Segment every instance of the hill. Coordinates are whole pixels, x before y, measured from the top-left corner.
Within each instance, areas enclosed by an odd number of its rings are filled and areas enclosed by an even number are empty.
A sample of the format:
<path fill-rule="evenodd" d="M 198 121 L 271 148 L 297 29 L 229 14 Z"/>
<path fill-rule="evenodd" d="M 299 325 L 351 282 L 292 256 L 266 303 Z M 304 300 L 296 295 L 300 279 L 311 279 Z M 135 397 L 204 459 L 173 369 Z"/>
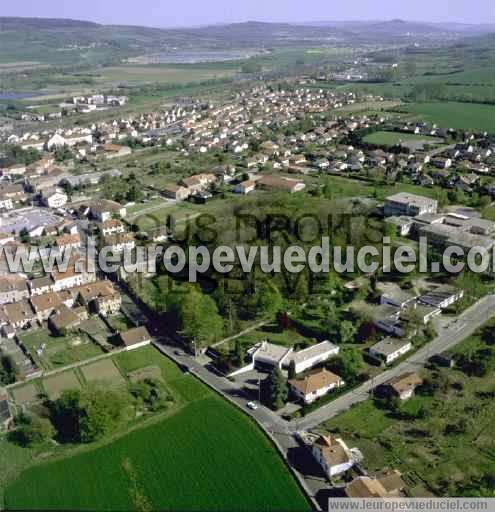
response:
<path fill-rule="evenodd" d="M 0 31 L 33 29 L 38 30 L 53 30 L 71 28 L 69 29 L 80 28 L 84 29 L 97 27 L 101 25 L 94 22 L 69 19 L 37 18 L 9 17 L 0 17 Z"/>

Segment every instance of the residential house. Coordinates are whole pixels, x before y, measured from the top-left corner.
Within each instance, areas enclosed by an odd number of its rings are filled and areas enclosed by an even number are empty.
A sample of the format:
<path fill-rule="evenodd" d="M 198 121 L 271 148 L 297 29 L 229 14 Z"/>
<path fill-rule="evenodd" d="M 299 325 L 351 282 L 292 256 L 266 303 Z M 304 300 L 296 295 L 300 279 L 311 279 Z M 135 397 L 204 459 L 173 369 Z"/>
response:
<path fill-rule="evenodd" d="M 296 375 L 306 370 L 324 362 L 330 358 L 338 355 L 340 348 L 328 341 L 324 341 L 314 345 L 305 349 L 292 353 L 286 362 L 286 366 L 293 362 Z"/>
<path fill-rule="evenodd" d="M 163 191 L 164 195 L 169 198 L 179 201 L 183 201 L 187 199 L 191 194 L 191 190 L 183 186 L 174 184 L 166 185 Z"/>
<path fill-rule="evenodd" d="M 100 229 L 103 236 L 107 236 L 126 232 L 123 222 L 118 219 L 109 219 L 101 224 Z"/>
<path fill-rule="evenodd" d="M 122 343 L 127 351 L 139 348 L 151 344 L 151 336 L 145 326 L 141 326 L 128 330 L 124 332 L 120 333 L 120 336 Z"/>
<path fill-rule="evenodd" d="M 77 249 L 81 247 L 81 239 L 79 234 L 64 234 L 56 237 L 55 242 L 56 246 L 60 248 L 63 251 L 67 249 Z"/>
<path fill-rule="evenodd" d="M 135 245 L 135 240 L 133 234 L 125 232 L 111 235 L 104 237 L 103 242 L 103 247 L 109 247 L 112 253 L 115 254 L 120 253 L 134 249 Z"/>
<path fill-rule="evenodd" d="M 261 187 L 265 189 L 287 191 L 285 192 L 293 193 L 298 192 L 304 190 L 305 186 L 304 182 L 297 180 L 289 178 L 276 176 L 265 175 L 256 183 Z"/>
<path fill-rule="evenodd" d="M 51 275 L 53 282 L 52 290 L 57 292 L 63 290 L 72 288 L 77 286 L 81 286 L 86 281 L 87 277 L 84 272 L 76 272 L 75 267 L 69 267 L 64 271 L 53 271 Z"/>
<path fill-rule="evenodd" d="M 31 326 L 36 320 L 36 316 L 30 304 L 25 298 L 20 301 L 3 305 L 0 310 L 0 321 L 14 330 L 22 329 Z"/>
<path fill-rule="evenodd" d="M 20 276 L 11 274 L 13 275 L 8 275 L 0 276 L 0 304 L 3 304 L 21 301 L 29 296 L 29 292 L 26 279 Z"/>
<path fill-rule="evenodd" d="M 412 342 L 408 339 L 400 339 L 388 337 L 369 348 L 369 355 L 381 362 L 383 362 L 387 365 L 399 358 L 411 350 L 412 350 Z"/>
<path fill-rule="evenodd" d="M 340 387 L 345 384 L 342 378 L 335 374 L 325 369 L 323 369 L 299 379 L 290 379 L 288 382 L 290 388 L 293 394 L 300 400 L 307 404 L 311 403 L 330 392 L 332 390 Z"/>
<path fill-rule="evenodd" d="M 256 186 L 256 181 L 252 180 L 247 180 L 237 184 L 234 188 L 234 192 L 236 193 L 245 195 L 255 190 Z"/>
<path fill-rule="evenodd" d="M 81 304 L 103 316 L 107 316 L 115 313 L 119 311 L 121 306 L 121 295 L 114 288 L 110 281 L 97 281 L 73 289 L 71 291 L 78 299 Z"/>
<path fill-rule="evenodd" d="M 383 385 L 383 390 L 385 394 L 397 397 L 403 401 L 412 397 L 417 387 L 423 384 L 423 380 L 417 373 L 409 372 L 399 376 L 390 380 Z"/>
<path fill-rule="evenodd" d="M 81 322 L 81 318 L 77 315 L 75 311 L 62 304 L 52 313 L 48 320 L 48 324 L 50 328 L 55 334 L 59 335 L 63 335 L 66 331 L 74 329 L 79 326 Z"/>
<path fill-rule="evenodd" d="M 127 146 L 122 146 L 111 143 L 107 143 L 102 146 L 103 153 L 106 159 L 110 159 L 124 157 L 130 155 L 132 152 L 131 148 Z"/>
<path fill-rule="evenodd" d="M 43 276 L 45 277 L 36 278 L 32 279 L 28 284 L 30 291 L 31 296 L 35 296 L 51 292 L 53 288 L 54 283 L 51 276 Z"/>
<path fill-rule="evenodd" d="M 384 474 L 375 478 L 367 476 L 361 476 L 357 477 L 347 485 L 345 490 L 347 497 L 356 499 L 379 498 L 398 498 L 405 489 L 405 485 L 401 477 L 401 473 L 395 470 Z"/>
<path fill-rule="evenodd" d="M 52 208 L 59 208 L 63 206 L 67 203 L 68 198 L 66 194 L 60 189 L 54 188 L 56 189 L 47 189 L 42 192 L 41 201 L 45 206 Z"/>
<path fill-rule="evenodd" d="M 48 319 L 54 311 L 62 305 L 62 301 L 58 294 L 54 292 L 50 292 L 42 295 L 37 295 L 30 298 L 30 302 L 37 316 L 38 321 L 41 322 L 48 320 Z"/>
<path fill-rule="evenodd" d="M 216 181 L 216 176 L 213 174 L 204 173 L 202 174 L 194 175 L 181 180 L 180 184 L 187 188 L 193 194 L 198 193 L 207 189 L 210 185 Z"/>
<path fill-rule="evenodd" d="M 312 445 L 312 453 L 317 462 L 321 467 L 326 475 L 330 478 L 341 474 L 347 471 L 353 467 L 355 463 L 355 458 L 353 454 L 342 439 L 334 437 L 330 435 L 326 436 L 320 435 Z"/>
<path fill-rule="evenodd" d="M 109 200 L 105 199 L 101 199 L 92 202 L 90 206 L 90 213 L 96 220 L 100 222 L 104 222 L 116 216 L 125 217 L 126 213 L 126 208 L 121 206 L 119 203 Z"/>

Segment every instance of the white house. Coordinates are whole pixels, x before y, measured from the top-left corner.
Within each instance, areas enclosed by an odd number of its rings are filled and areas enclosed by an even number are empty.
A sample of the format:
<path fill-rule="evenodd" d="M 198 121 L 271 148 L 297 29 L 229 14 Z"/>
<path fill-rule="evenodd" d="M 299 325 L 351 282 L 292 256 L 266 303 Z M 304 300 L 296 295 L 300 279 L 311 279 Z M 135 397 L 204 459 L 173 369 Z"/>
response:
<path fill-rule="evenodd" d="M 345 382 L 337 375 L 323 368 L 322 370 L 307 376 L 301 379 L 292 379 L 288 381 L 292 393 L 300 400 L 307 404 L 311 403 L 333 390 L 345 385 Z"/>
<path fill-rule="evenodd" d="M 256 186 L 256 182 L 252 180 L 247 180 L 237 184 L 234 188 L 234 192 L 240 194 L 247 194 L 255 190 Z"/>
<path fill-rule="evenodd" d="M 296 374 L 300 373 L 321 363 L 327 360 L 331 357 L 338 355 L 340 348 L 328 341 L 324 341 L 320 343 L 299 351 L 293 352 L 287 360 L 287 364 L 294 360 Z"/>
<path fill-rule="evenodd" d="M 121 340 L 127 351 L 133 350 L 151 344 L 151 337 L 146 327 L 142 326 L 128 330 L 124 332 L 120 333 Z"/>
<path fill-rule="evenodd" d="M 326 436 L 320 435 L 316 441 L 312 444 L 312 454 L 325 473 L 329 478 L 344 473 L 353 467 L 355 463 L 355 458 L 350 450 L 342 439 L 334 437 L 330 435 Z"/>
<path fill-rule="evenodd" d="M 46 206 L 52 208 L 59 208 L 66 204 L 68 199 L 67 195 L 63 191 L 59 189 L 49 189 L 44 191 L 42 195 L 42 203 Z"/>

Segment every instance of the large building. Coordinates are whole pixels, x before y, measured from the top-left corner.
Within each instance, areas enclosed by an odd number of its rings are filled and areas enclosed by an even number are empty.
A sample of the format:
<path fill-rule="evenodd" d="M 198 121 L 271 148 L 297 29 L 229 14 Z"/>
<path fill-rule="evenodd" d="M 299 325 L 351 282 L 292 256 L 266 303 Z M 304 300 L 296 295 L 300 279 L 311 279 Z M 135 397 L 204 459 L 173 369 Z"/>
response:
<path fill-rule="evenodd" d="M 401 192 L 388 197 L 385 201 L 384 212 L 386 217 L 395 216 L 408 216 L 413 217 L 429 213 L 432 214 L 436 213 L 438 208 L 438 201 L 426 197 L 404 192 Z"/>

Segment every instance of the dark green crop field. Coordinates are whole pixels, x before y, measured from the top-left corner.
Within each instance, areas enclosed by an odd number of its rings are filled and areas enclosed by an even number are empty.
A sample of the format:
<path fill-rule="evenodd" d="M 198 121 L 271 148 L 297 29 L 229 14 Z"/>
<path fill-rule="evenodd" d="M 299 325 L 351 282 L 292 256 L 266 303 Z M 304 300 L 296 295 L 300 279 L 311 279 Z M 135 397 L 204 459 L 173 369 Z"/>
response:
<path fill-rule="evenodd" d="M 263 434 L 241 413 L 218 397 L 208 392 L 205 397 L 187 405 L 174 415 L 154 425 L 133 432 L 110 444 L 72 456 L 35 466 L 25 471 L 5 491 L 5 506 L 12 510 L 28 509 L 81 510 L 178 510 L 225 511 L 278 510 L 291 511 L 308 510 L 309 506 L 280 458 Z"/>
<path fill-rule="evenodd" d="M 416 103 L 401 105 L 400 110 L 406 112 L 417 115 L 419 119 L 432 123 L 435 123 L 444 128 L 465 129 L 477 129 L 486 131 L 491 133 L 495 133 L 495 105 L 480 104 L 474 103 L 442 102 L 430 103 Z"/>

